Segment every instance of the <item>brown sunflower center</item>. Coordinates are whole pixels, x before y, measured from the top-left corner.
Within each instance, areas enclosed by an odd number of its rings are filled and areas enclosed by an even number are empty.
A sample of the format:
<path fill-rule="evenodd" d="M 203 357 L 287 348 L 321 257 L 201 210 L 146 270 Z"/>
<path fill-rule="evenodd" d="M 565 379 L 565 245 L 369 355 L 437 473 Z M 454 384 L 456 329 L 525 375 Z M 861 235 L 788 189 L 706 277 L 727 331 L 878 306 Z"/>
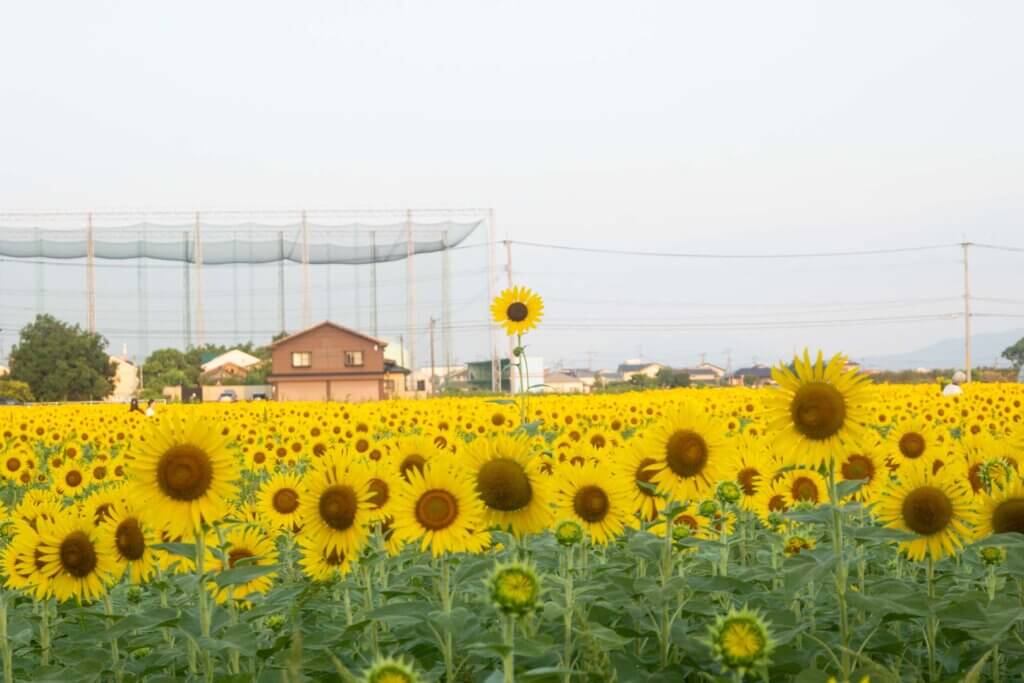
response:
<path fill-rule="evenodd" d="M 77 578 L 82 578 L 91 574 L 97 566 L 97 556 L 93 543 L 83 531 L 74 531 L 64 538 L 59 548 L 59 556 L 63 570 Z"/>
<path fill-rule="evenodd" d="M 406 456 L 403 460 L 400 466 L 400 471 L 403 477 L 405 477 L 408 481 L 408 472 L 414 469 L 421 473 L 426 463 L 426 459 L 421 455 L 414 453 Z"/>
<path fill-rule="evenodd" d="M 521 322 L 527 318 L 529 313 L 528 308 L 523 302 L 513 302 L 507 307 L 506 316 L 511 322 Z"/>
<path fill-rule="evenodd" d="M 290 488 L 282 488 L 275 492 L 272 498 L 272 505 L 275 511 L 281 514 L 290 514 L 296 511 L 299 505 L 299 497 L 297 492 Z"/>
<path fill-rule="evenodd" d="M 653 470 L 649 469 L 652 465 L 656 465 L 657 461 L 651 458 L 644 458 L 637 466 L 635 474 L 635 480 L 646 483 L 650 483 L 656 472 Z M 652 497 L 657 494 L 643 487 L 637 487 L 640 492 L 644 495 Z"/>
<path fill-rule="evenodd" d="M 20 469 L 21 465 L 20 459 L 13 457 L 9 457 L 6 461 L 5 465 L 8 471 L 12 472 L 16 472 Z"/>
<path fill-rule="evenodd" d="M 179 444 L 168 449 L 160 458 L 157 465 L 157 483 L 165 495 L 177 501 L 191 501 L 202 497 L 210 488 L 213 478 L 213 464 L 208 454 L 203 450 L 191 444 Z"/>
<path fill-rule="evenodd" d="M 926 444 L 925 440 L 921 434 L 914 432 L 910 432 L 903 435 L 899 441 L 899 448 L 902 455 L 907 458 L 911 459 L 915 459 L 924 454 L 926 448 Z"/>
<path fill-rule="evenodd" d="M 859 480 L 864 479 L 869 481 L 873 479 L 875 472 L 875 467 L 871 459 L 866 456 L 859 454 L 851 454 L 846 459 L 841 466 L 841 473 L 843 478 L 847 480 Z"/>
<path fill-rule="evenodd" d="M 118 526 L 115 532 L 115 541 L 117 549 L 122 557 L 129 561 L 139 560 L 143 556 L 146 546 L 144 535 L 137 519 L 129 517 L 123 520 Z"/>
<path fill-rule="evenodd" d="M 527 506 L 533 498 L 531 483 L 522 465 L 512 459 L 498 458 L 489 461 L 482 465 L 477 476 L 477 490 L 484 503 L 491 509 L 507 512 L 518 510 Z"/>
<path fill-rule="evenodd" d="M 993 532 L 998 533 L 1015 532 L 1024 534 L 1024 498 L 1011 498 L 998 504 L 993 513 L 992 520 Z"/>
<path fill-rule="evenodd" d="M 699 523 L 697 519 L 691 515 L 685 514 L 677 516 L 674 520 L 674 524 L 678 525 L 685 524 L 693 531 L 697 531 L 699 528 Z"/>
<path fill-rule="evenodd" d="M 384 506 L 390 498 L 390 490 L 388 484 L 384 481 L 378 478 L 374 478 L 369 481 L 369 487 L 371 494 L 369 501 L 372 508 L 377 509 Z"/>
<path fill-rule="evenodd" d="M 604 447 L 608 444 L 604 436 L 600 434 L 595 434 L 590 437 L 589 441 L 592 446 L 599 449 Z"/>
<path fill-rule="evenodd" d="M 110 511 L 112 507 L 112 503 L 102 503 L 97 506 L 94 512 L 94 520 L 97 525 L 101 523 L 105 519 L 112 516 Z"/>
<path fill-rule="evenodd" d="M 337 549 L 333 549 L 332 551 L 324 556 L 324 560 L 327 565 L 334 566 L 339 566 L 343 564 L 345 560 L 345 553 Z"/>
<path fill-rule="evenodd" d="M 312 451 L 315 457 L 322 457 L 327 452 L 327 448 L 326 444 L 318 442 L 314 444 Z"/>
<path fill-rule="evenodd" d="M 506 421 L 505 416 L 501 413 L 494 413 L 491 417 L 491 421 L 494 426 L 502 426 Z"/>
<path fill-rule="evenodd" d="M 922 486 L 908 493 L 902 504 L 902 516 L 905 523 L 912 531 L 922 535 L 931 535 L 941 531 L 946 528 L 953 518 L 953 508 L 952 503 L 946 494 L 940 489 L 933 486 Z"/>
<path fill-rule="evenodd" d="M 228 553 L 228 560 L 229 568 L 234 568 L 237 562 L 244 559 L 254 557 L 254 553 L 247 549 L 243 548 L 233 548 Z"/>
<path fill-rule="evenodd" d="M 759 473 L 755 468 L 749 467 L 741 469 L 737 474 L 736 478 L 742 489 L 745 496 L 753 496 L 756 492 L 756 488 L 754 482 Z"/>
<path fill-rule="evenodd" d="M 83 478 L 81 472 L 75 470 L 71 470 L 66 473 L 64 478 L 67 485 L 71 487 L 75 487 L 79 486 L 82 482 Z"/>
<path fill-rule="evenodd" d="M 677 475 L 681 477 L 693 477 L 700 473 L 706 465 L 708 460 L 708 447 L 702 436 L 691 430 L 683 429 L 674 432 L 667 441 L 665 446 L 666 462 L 669 468 Z"/>
<path fill-rule="evenodd" d="M 768 507 L 769 511 L 777 512 L 786 510 L 786 505 L 784 496 L 778 494 L 773 496 L 772 496 L 768 502 Z"/>
<path fill-rule="evenodd" d="M 592 524 L 602 521 L 610 511 L 610 501 L 606 492 L 597 485 L 588 485 L 580 488 L 574 496 L 573 506 L 576 514 L 587 522 Z"/>
<path fill-rule="evenodd" d="M 791 488 L 791 493 L 794 500 L 806 501 L 817 503 L 819 498 L 818 487 L 814 481 L 807 477 L 798 477 L 793 480 Z"/>
<path fill-rule="evenodd" d="M 340 531 L 348 530 L 355 521 L 358 504 L 356 493 L 349 485 L 334 485 L 329 487 L 320 495 L 319 504 L 319 514 L 324 523 L 333 529 Z"/>
<path fill-rule="evenodd" d="M 419 498 L 416 508 L 416 516 L 419 523 L 428 530 L 435 531 L 445 529 L 454 523 L 458 516 L 458 502 L 452 493 L 443 489 L 432 489 L 427 491 Z"/>
<path fill-rule="evenodd" d="M 976 463 L 971 465 L 968 471 L 968 479 L 974 493 L 977 493 L 983 490 L 984 484 L 980 473 L 982 467 L 981 463 Z"/>
<path fill-rule="evenodd" d="M 814 440 L 825 440 L 839 432 L 843 425 L 846 415 L 846 406 L 844 397 L 833 385 L 822 382 L 812 382 L 800 387 L 796 392 L 790 404 L 791 417 L 796 430 L 808 438 Z"/>

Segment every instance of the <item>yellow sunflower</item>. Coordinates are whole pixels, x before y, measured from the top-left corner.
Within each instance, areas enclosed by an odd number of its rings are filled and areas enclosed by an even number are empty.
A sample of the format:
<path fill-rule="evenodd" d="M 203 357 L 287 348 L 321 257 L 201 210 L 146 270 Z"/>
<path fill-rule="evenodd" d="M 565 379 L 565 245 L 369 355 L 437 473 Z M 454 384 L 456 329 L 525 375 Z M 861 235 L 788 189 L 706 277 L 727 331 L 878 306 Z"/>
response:
<path fill-rule="evenodd" d="M 643 442 L 644 453 L 658 463 L 649 469 L 657 469 L 651 480 L 659 489 L 679 501 L 702 499 L 714 488 L 726 472 L 734 456 L 734 449 L 726 434 L 726 428 L 696 404 L 686 403 L 675 409 L 649 428 Z"/>
<path fill-rule="evenodd" d="M 816 506 L 830 501 L 827 486 L 823 477 L 815 470 L 807 468 L 795 468 L 784 473 L 782 480 L 786 494 L 788 507 L 793 507 L 801 503 L 806 503 Z"/>
<path fill-rule="evenodd" d="M 633 524 L 630 483 L 617 476 L 611 470 L 590 464 L 579 465 L 565 464 L 558 468 L 555 475 L 558 488 L 556 499 L 560 519 L 575 519 L 585 528 L 595 543 L 606 544 L 622 533 L 625 527 Z"/>
<path fill-rule="evenodd" d="M 491 312 L 493 321 L 503 325 L 508 335 L 521 335 L 536 327 L 543 315 L 543 299 L 528 288 L 516 286 L 505 290 L 498 295 L 491 305 Z"/>
<path fill-rule="evenodd" d="M 299 501 L 299 513 L 303 527 L 303 534 L 322 543 L 330 549 L 337 549 L 349 555 L 357 556 L 365 544 L 368 536 L 367 524 L 372 520 L 370 501 L 372 496 L 365 467 L 359 463 L 343 463 L 335 453 L 321 458 L 305 477 L 306 489 Z"/>
<path fill-rule="evenodd" d="M 886 439 L 886 445 L 890 459 L 896 467 L 909 462 L 918 464 L 924 462 L 931 464 L 935 457 L 946 456 L 946 446 L 939 441 L 939 432 L 930 424 L 920 417 L 915 417 L 902 420 L 893 426 Z"/>
<path fill-rule="evenodd" d="M 993 486 L 991 494 L 983 491 L 980 496 L 981 502 L 977 514 L 975 532 L 977 538 L 983 538 L 996 533 L 1015 532 L 1019 534 L 1024 534 L 1024 489 L 1019 478 L 1014 476 L 1002 486 Z"/>
<path fill-rule="evenodd" d="M 230 502 L 236 491 L 234 482 L 238 479 L 238 465 L 223 436 L 215 425 L 194 415 L 187 421 L 170 420 L 151 429 L 142 440 L 136 441 L 129 472 L 131 484 L 129 495 L 138 509 L 158 527 L 166 527 L 172 534 L 189 536 L 202 524 L 212 524 L 230 511 Z"/>
<path fill-rule="evenodd" d="M 404 481 L 393 464 L 388 459 L 380 458 L 367 461 L 366 468 L 371 496 L 369 502 L 371 518 L 376 521 L 384 520 L 390 516 L 396 491 Z"/>
<path fill-rule="evenodd" d="M 646 453 L 639 440 L 632 440 L 631 445 L 619 451 L 613 462 L 615 477 L 631 483 L 631 509 L 642 521 L 649 522 L 657 518 L 664 501 L 656 492 L 652 480 L 659 467 L 658 462 Z"/>
<path fill-rule="evenodd" d="M 322 543 L 306 536 L 300 536 L 298 541 L 300 548 L 300 556 L 299 563 L 307 577 L 315 581 L 330 582 L 340 579 L 351 571 L 352 563 L 352 558 L 337 548 L 329 549 Z"/>
<path fill-rule="evenodd" d="M 458 463 L 470 474 L 479 497 L 484 506 L 486 526 L 497 526 L 518 535 L 541 532 L 552 521 L 550 479 L 540 471 L 541 459 L 533 450 L 529 438 L 524 436 L 515 437 L 502 435 L 484 439 L 476 439 L 467 446 Z"/>
<path fill-rule="evenodd" d="M 116 560 L 100 541 L 100 535 L 91 520 L 72 514 L 67 514 L 52 523 L 41 521 L 39 530 L 40 544 L 38 562 L 42 563 L 42 573 L 48 577 L 52 594 L 61 602 L 74 598 L 81 602 L 90 602 L 105 595 L 108 587 L 114 583 L 119 572 Z"/>
<path fill-rule="evenodd" d="M 211 533 L 206 540 L 207 554 L 205 565 L 213 574 L 235 568 L 237 563 L 244 561 L 245 566 L 270 566 L 276 564 L 278 556 L 276 547 L 272 539 L 261 529 L 252 526 L 246 527 L 236 526 L 223 533 L 223 545 L 217 534 Z M 207 587 L 215 597 L 216 602 L 224 604 L 230 596 L 234 600 L 241 601 L 254 594 L 265 594 L 271 589 L 275 573 L 271 572 L 242 583 L 218 588 L 215 582 L 208 582 Z M 212 552 L 213 547 L 220 547 L 223 556 L 223 560 Z"/>
<path fill-rule="evenodd" d="M 131 583 L 145 583 L 153 576 L 158 564 L 158 556 L 152 546 L 160 541 L 149 523 L 125 504 L 116 504 L 111 506 L 99 526 L 101 546 L 105 552 L 114 557 L 119 567 L 118 577 L 127 572 Z"/>
<path fill-rule="evenodd" d="M 425 465 L 433 459 L 443 454 L 433 441 L 429 438 L 421 436 L 409 436 L 398 440 L 393 446 L 391 460 L 397 469 L 400 475 L 408 481 L 410 471 L 416 471 L 422 472 Z"/>
<path fill-rule="evenodd" d="M 397 544 L 419 541 L 421 550 L 429 549 L 435 557 L 448 552 L 462 552 L 476 546 L 479 540 L 473 537 L 484 525 L 483 505 L 476 496 L 472 479 L 460 468 L 453 466 L 444 458 L 437 458 L 425 465 L 422 471 L 411 469 L 407 472 L 408 482 L 402 485 L 397 492 L 394 511 L 393 539 Z"/>
<path fill-rule="evenodd" d="M 262 518 L 272 527 L 292 531 L 298 530 L 300 523 L 300 500 L 305 495 L 305 489 L 300 478 L 297 474 L 283 472 L 275 474 L 267 481 L 262 484 L 257 495 L 257 507 Z"/>
<path fill-rule="evenodd" d="M 791 368 L 781 365 L 772 369 L 773 378 L 780 388 L 767 398 L 765 406 L 768 428 L 776 434 L 776 442 L 785 459 L 815 467 L 830 461 L 842 443 L 856 439 L 864 431 L 861 425 L 870 419 L 869 402 L 872 393 L 868 378 L 852 370 L 844 370 L 847 360 L 842 354 L 837 354 L 826 364 L 820 351 L 813 363 L 806 349 L 802 358 L 795 357 Z"/>
<path fill-rule="evenodd" d="M 974 519 L 972 497 L 963 481 L 959 480 L 947 467 L 935 474 L 929 466 L 902 466 L 899 472 L 899 479 L 891 481 L 875 509 L 876 516 L 888 527 L 906 531 L 918 535 L 914 540 L 901 542 L 900 546 L 911 560 L 921 560 L 927 555 L 935 560 L 954 553 L 971 534 L 968 526 Z"/>
<path fill-rule="evenodd" d="M 21 519 L 16 518 L 13 524 L 13 533 L 10 541 L 4 550 L 2 574 L 6 577 L 5 586 L 13 590 L 23 590 L 37 600 L 41 600 L 50 596 L 50 577 L 44 571 L 44 564 L 40 561 L 43 541 L 35 527 Z"/>
<path fill-rule="evenodd" d="M 840 453 L 836 462 L 836 469 L 837 481 L 856 481 L 863 480 L 864 484 L 852 495 L 853 499 L 868 503 L 875 501 L 884 489 L 889 479 L 889 470 L 877 444 L 869 446 L 853 444 L 847 444 Z"/>
<path fill-rule="evenodd" d="M 741 507 L 746 510 L 752 510 L 758 493 L 764 484 L 765 479 L 773 477 L 779 468 L 779 464 L 768 449 L 769 441 L 763 437 L 755 437 L 746 433 L 734 438 L 736 447 L 735 455 L 723 479 L 736 481 L 742 490 Z"/>

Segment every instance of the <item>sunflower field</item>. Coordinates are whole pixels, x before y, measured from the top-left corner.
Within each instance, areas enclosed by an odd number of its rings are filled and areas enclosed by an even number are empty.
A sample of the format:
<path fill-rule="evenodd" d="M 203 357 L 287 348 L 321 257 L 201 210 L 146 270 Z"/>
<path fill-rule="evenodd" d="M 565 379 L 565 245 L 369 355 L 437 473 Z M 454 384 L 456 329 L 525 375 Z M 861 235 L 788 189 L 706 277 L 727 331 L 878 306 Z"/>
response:
<path fill-rule="evenodd" d="M 683 389 L 615 395 L 454 398 L 362 404 L 251 404 L 168 406 L 149 418 L 116 405 L 0 408 L 0 457 L 3 479 L 0 633 L 5 681 L 342 681 L 347 683 L 549 681 L 1015 681 L 1024 678 L 1024 496 L 1019 475 L 1024 389 L 1015 385 L 969 385 L 960 396 L 942 397 L 934 386 L 879 386 L 843 369 L 845 358 L 804 357 L 775 370 L 778 388 Z"/>

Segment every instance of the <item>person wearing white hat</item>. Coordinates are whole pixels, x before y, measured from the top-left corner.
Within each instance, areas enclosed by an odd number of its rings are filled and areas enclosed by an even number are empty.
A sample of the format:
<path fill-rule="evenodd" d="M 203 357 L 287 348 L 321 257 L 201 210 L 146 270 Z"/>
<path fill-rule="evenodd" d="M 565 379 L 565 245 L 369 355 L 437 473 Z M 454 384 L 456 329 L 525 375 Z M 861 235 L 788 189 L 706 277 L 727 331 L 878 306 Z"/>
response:
<path fill-rule="evenodd" d="M 956 371 L 953 375 L 951 383 L 946 386 L 942 391 L 943 396 L 950 396 L 962 394 L 963 390 L 960 385 L 967 380 L 964 372 L 960 371 Z"/>

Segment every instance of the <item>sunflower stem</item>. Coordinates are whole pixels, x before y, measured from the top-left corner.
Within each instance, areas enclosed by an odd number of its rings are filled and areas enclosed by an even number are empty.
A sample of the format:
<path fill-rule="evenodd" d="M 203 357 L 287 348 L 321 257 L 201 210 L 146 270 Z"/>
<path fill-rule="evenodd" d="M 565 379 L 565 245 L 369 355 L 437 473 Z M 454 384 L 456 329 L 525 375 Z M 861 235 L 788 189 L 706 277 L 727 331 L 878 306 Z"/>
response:
<path fill-rule="evenodd" d="M 49 599 L 41 601 L 41 609 L 40 630 L 39 634 L 40 638 L 41 660 L 41 664 L 45 667 L 49 665 L 50 661 L 50 652 L 51 648 L 50 641 L 50 622 L 49 624 L 50 603 Z"/>
<path fill-rule="evenodd" d="M 564 576 L 565 586 L 565 608 L 563 620 L 563 661 L 562 666 L 567 669 L 571 668 L 573 648 L 573 620 L 575 607 L 574 584 L 574 547 L 570 545 L 565 547 L 565 572 Z M 564 673 L 563 678 L 563 683 L 570 683 L 571 673 Z"/>
<path fill-rule="evenodd" d="M 205 529 L 200 528 L 196 530 L 196 569 L 199 617 L 201 633 L 204 638 L 210 638 L 211 618 L 210 609 L 205 581 L 205 554 L 206 550 Z M 212 683 L 214 674 L 213 667 L 212 654 L 209 648 L 201 648 L 203 659 L 203 673 L 207 683 Z"/>
<path fill-rule="evenodd" d="M 371 571 L 364 563 L 361 570 L 365 584 L 364 597 L 364 603 L 367 615 L 374 610 L 373 583 Z M 380 658 L 380 653 L 376 619 L 370 619 L 370 638 L 372 650 L 375 660 Z"/>
<path fill-rule="evenodd" d="M 452 598 L 449 563 L 447 554 L 442 554 L 440 561 L 440 575 L 439 590 L 442 610 L 446 618 L 446 624 L 441 645 L 446 675 L 445 681 L 455 682 L 454 656 L 453 649 L 453 637 L 449 624 L 452 611 Z"/>
<path fill-rule="evenodd" d="M 666 593 L 668 582 L 673 573 L 673 528 L 674 514 L 666 515 L 665 530 L 661 561 L 661 585 L 662 593 Z M 659 642 L 659 660 L 662 668 L 667 667 L 669 658 L 670 648 L 671 621 L 668 601 L 663 601 L 661 612 Z M 666 506 L 670 509 L 672 505 L 671 499 Z"/>
<path fill-rule="evenodd" d="M 346 615 L 346 622 L 348 626 L 352 625 L 354 621 L 351 596 L 347 577 L 345 581 L 343 594 L 344 596 L 344 603 Z"/>
<path fill-rule="evenodd" d="M 719 537 L 720 545 L 720 563 L 719 571 L 721 576 L 728 577 L 729 554 L 727 524 L 727 508 L 723 506 Z"/>
<path fill-rule="evenodd" d="M 849 680 L 851 668 L 849 645 L 850 641 L 850 631 L 846 595 L 848 575 L 848 571 L 844 549 L 843 523 L 835 473 L 835 456 L 829 458 L 828 465 L 828 484 L 832 510 L 832 537 L 836 560 L 835 585 L 839 618 L 839 626 L 841 642 L 840 657 L 842 680 Z"/>
<path fill-rule="evenodd" d="M 0 590 L 0 652 L 2 652 L 3 668 L 3 679 L 4 683 L 13 683 L 13 661 L 11 644 L 8 637 L 7 624 L 7 593 Z"/>
<path fill-rule="evenodd" d="M 110 644 L 112 667 L 114 673 L 115 681 L 119 683 L 123 680 L 123 674 L 120 664 L 119 650 L 117 636 L 110 638 Z M 108 617 L 112 617 L 114 613 L 111 597 L 108 592 L 104 597 L 105 612 Z M 108 629 L 110 628 L 110 624 L 108 620 Z"/>
<path fill-rule="evenodd" d="M 503 663 L 503 683 L 515 683 L 514 668 L 515 619 L 513 615 L 507 615 L 504 619 L 504 634 L 503 643 L 506 647 L 502 657 Z"/>
<path fill-rule="evenodd" d="M 926 568 L 926 574 L 927 592 L 929 600 L 929 614 L 927 618 L 926 631 L 928 662 L 929 680 L 934 682 L 939 680 L 939 674 L 937 665 L 936 654 L 938 627 L 938 619 L 934 612 L 935 585 L 934 566 L 934 560 L 929 552 Z"/>

